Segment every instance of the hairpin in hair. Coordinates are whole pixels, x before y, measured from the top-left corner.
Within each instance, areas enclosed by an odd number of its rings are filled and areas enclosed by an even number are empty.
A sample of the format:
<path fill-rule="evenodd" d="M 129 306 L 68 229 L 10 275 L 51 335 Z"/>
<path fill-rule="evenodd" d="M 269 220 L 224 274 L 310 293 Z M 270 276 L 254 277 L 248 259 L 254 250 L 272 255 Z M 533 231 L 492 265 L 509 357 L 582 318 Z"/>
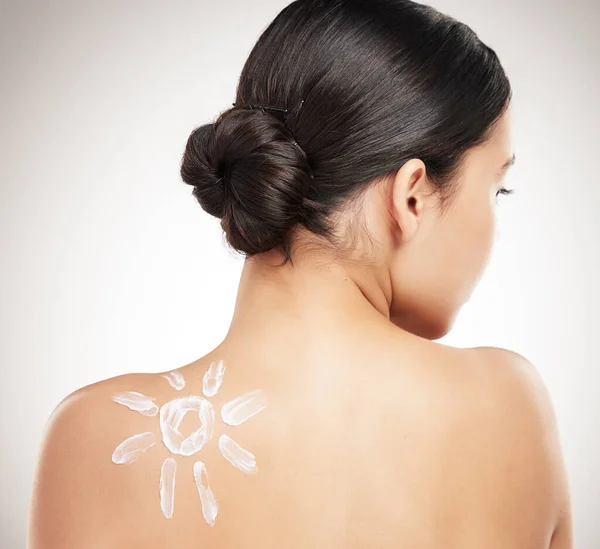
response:
<path fill-rule="evenodd" d="M 284 119 L 285 121 L 290 114 L 289 109 L 280 107 L 255 105 L 254 104 L 242 105 L 236 103 L 232 103 L 232 106 L 244 109 L 253 110 L 261 110 L 263 113 L 268 110 L 271 110 L 284 113 Z M 304 150 L 300 146 L 295 139 L 292 144 L 296 146 L 301 150 Z M 304 102 L 304 98 L 300 102 L 300 106 L 298 110 L 302 108 Z M 314 180 L 314 175 L 311 169 L 310 177 Z"/>
<path fill-rule="evenodd" d="M 245 109 L 253 110 L 255 109 L 263 111 L 261 112 L 270 111 L 275 111 L 284 113 L 284 119 L 287 119 L 290 113 L 289 109 L 280 107 L 272 106 L 266 106 L 250 104 L 246 105 L 241 105 L 236 103 L 232 103 L 232 106 Z M 304 102 L 303 98 L 300 103 L 300 109 Z"/>

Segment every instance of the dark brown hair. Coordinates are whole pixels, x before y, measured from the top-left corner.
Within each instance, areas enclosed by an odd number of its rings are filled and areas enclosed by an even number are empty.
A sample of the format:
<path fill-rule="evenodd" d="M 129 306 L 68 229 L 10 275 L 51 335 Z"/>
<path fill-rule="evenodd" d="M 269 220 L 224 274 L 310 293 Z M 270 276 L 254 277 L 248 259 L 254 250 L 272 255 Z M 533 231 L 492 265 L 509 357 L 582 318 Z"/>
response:
<path fill-rule="evenodd" d="M 234 106 L 219 115 L 215 122 L 197 127 L 188 138 L 181 165 L 181 178 L 194 187 L 193 194 L 204 210 L 220 219 L 230 245 L 249 257 L 281 245 L 287 260 L 291 259 L 291 229 L 299 224 L 339 245 L 333 237 L 333 215 L 337 209 L 369 183 L 394 173 L 408 160 L 416 156 L 424 162 L 429 180 L 445 202 L 454 193 L 454 181 L 466 151 L 485 142 L 493 125 L 503 113 L 511 98 L 510 84 L 495 52 L 481 41 L 468 26 L 428 6 L 408 0 L 296 0 L 281 11 L 261 35 L 245 63 L 237 88 L 236 105 L 264 105 L 288 109 L 288 114 Z"/>

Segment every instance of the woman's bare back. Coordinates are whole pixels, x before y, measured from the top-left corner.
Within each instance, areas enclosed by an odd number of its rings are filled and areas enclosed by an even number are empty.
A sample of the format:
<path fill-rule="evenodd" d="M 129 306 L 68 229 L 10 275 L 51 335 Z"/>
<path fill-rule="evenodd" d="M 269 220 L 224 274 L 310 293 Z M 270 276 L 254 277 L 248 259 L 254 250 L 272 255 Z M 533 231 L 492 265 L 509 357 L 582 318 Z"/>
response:
<path fill-rule="evenodd" d="M 128 374 L 87 386 L 69 397 L 53 415 L 44 451 L 43 467 L 54 468 L 52 475 L 37 474 L 44 484 L 38 488 L 38 505 L 50 505 L 53 492 L 73 507 L 44 513 L 44 522 L 33 520 L 30 541 L 42 534 L 57 542 L 43 547 L 119 547 L 152 549 L 156 547 L 269 548 L 473 548 L 569 548 L 570 525 L 562 526 L 565 546 L 553 532 L 559 521 L 560 497 L 564 490 L 552 412 L 544 389 L 531 366 L 521 356 L 496 348 L 456 349 L 415 337 L 391 327 L 359 338 L 331 337 L 321 343 L 288 348 L 283 342 L 271 347 L 226 344 L 193 363 L 178 369 L 186 385 L 179 390 L 161 374 Z M 188 456 L 172 453 L 161 439 L 160 414 L 145 415 L 113 400 L 114 395 L 132 391 L 154 398 L 158 408 L 176 398 L 194 394 L 210 401 L 215 412 L 214 433 L 198 452 Z M 260 390 L 267 401 L 238 426 L 224 423 L 220 411 L 223 405 L 253 390 Z M 156 443 L 117 465 L 111 458 L 118 445 L 135 434 L 151 433 Z M 218 448 L 222 433 L 256 459 L 254 470 L 235 466 Z M 160 495 L 161 471 L 167 457 L 174 459 L 172 515 L 167 519 Z M 222 383 L 212 397 L 203 394 L 203 378 L 210 365 L 223 360 Z M 202 426 L 197 413 L 187 413 L 178 428 L 183 438 Z M 204 507 L 194 473 L 194 463 L 201 461 L 205 468 L 199 483 L 204 486 Z M 207 506 L 206 497 L 211 491 L 216 503 L 212 511 Z"/>

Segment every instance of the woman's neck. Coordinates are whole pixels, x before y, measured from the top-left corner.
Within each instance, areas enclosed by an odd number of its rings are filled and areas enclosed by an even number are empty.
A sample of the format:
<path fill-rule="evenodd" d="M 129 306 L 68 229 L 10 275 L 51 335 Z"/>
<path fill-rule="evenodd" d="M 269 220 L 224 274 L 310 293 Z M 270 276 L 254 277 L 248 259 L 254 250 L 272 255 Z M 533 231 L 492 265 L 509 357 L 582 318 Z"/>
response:
<path fill-rule="evenodd" d="M 241 276 L 232 322 L 227 337 L 250 333 L 293 320 L 296 327 L 316 328 L 327 325 L 345 328 L 371 321 L 378 324 L 389 319 L 389 283 L 382 272 L 378 273 L 375 268 L 362 265 L 343 264 L 326 256 L 324 252 L 316 251 L 294 256 L 294 262 L 281 266 L 283 255 L 278 249 L 246 259 Z"/>

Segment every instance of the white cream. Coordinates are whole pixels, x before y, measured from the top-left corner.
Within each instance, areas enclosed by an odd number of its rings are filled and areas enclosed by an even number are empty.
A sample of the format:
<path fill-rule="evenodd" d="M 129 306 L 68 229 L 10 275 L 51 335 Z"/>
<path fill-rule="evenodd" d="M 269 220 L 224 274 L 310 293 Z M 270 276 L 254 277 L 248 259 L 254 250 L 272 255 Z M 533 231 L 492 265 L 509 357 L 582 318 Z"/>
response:
<path fill-rule="evenodd" d="M 157 414 L 158 408 L 154 401 L 155 399 L 134 391 L 116 393 L 112 398 L 113 401 L 126 406 L 130 409 L 141 413 L 148 416 L 153 416 Z"/>
<path fill-rule="evenodd" d="M 183 389 L 185 385 L 185 381 L 183 376 L 178 370 L 174 370 L 164 374 L 160 375 L 165 378 L 174 389 L 179 390 Z"/>
<path fill-rule="evenodd" d="M 134 391 L 118 392 L 112 397 L 114 401 L 142 414 L 149 416 L 159 415 L 159 423 L 163 443 L 171 453 L 188 456 L 200 451 L 213 436 L 215 419 L 215 410 L 211 402 L 199 395 L 192 395 L 176 398 L 166 403 L 160 408 L 154 403 L 155 399 Z M 234 426 L 241 424 L 265 408 L 267 404 L 265 394 L 262 388 L 244 393 L 224 404 L 221 409 L 221 417 L 224 423 Z M 204 519 L 210 526 L 214 526 L 219 506 L 209 484 L 205 463 L 197 460 L 193 466 L 193 474 L 201 502 Z M 255 456 L 243 448 L 226 434 L 221 434 L 218 443 L 219 449 L 224 458 L 241 471 L 247 474 L 254 474 L 258 471 Z M 135 461 L 139 453 L 145 451 L 156 444 L 155 435 L 151 432 L 145 432 L 130 437 L 117 446 L 112 455 L 112 461 L 117 464 L 126 464 Z M 174 507 L 175 481 L 177 465 L 174 457 L 167 457 L 162 464 L 159 489 L 161 510 L 166 518 L 172 518 Z M 218 360 L 211 363 L 203 377 L 202 392 L 207 398 L 216 395 L 221 386 L 226 368 L 224 360 Z M 185 438 L 179 430 L 183 418 L 189 411 L 197 412 L 200 422 L 200 427 Z M 175 390 L 182 390 L 185 386 L 185 380 L 180 371 L 174 370 L 162 375 Z"/>
<path fill-rule="evenodd" d="M 176 462 L 173 458 L 169 457 L 164 460 L 162 465 L 159 489 L 160 495 L 160 503 L 163 513 L 166 518 L 172 518 L 174 507 L 175 473 L 176 475 Z"/>
<path fill-rule="evenodd" d="M 112 462 L 116 464 L 127 464 L 135 461 L 138 453 L 145 451 L 156 444 L 155 437 L 152 432 L 146 432 L 134 435 L 125 440 L 117 446 L 112 455 Z"/>
<path fill-rule="evenodd" d="M 221 416 L 223 421 L 229 425 L 236 426 L 242 423 L 262 410 L 266 407 L 266 397 L 263 390 L 258 389 L 253 391 L 247 392 L 223 405 L 221 409 Z"/>
<path fill-rule="evenodd" d="M 251 453 L 243 448 L 229 437 L 227 434 L 222 434 L 219 439 L 219 449 L 224 457 L 234 466 L 247 474 L 253 474 L 257 473 L 258 468 L 257 468 L 255 456 Z"/>
<path fill-rule="evenodd" d="M 160 410 L 160 427 L 162 435 L 162 440 L 166 447 L 173 453 L 188 456 L 198 452 L 211 438 L 214 430 L 215 414 L 213 406 L 208 400 L 196 395 L 190 395 L 171 400 L 162 406 Z M 197 411 L 201 426 L 186 438 L 179 431 L 179 426 L 184 416 L 191 411 Z"/>
<path fill-rule="evenodd" d="M 224 374 L 226 369 L 224 360 L 219 360 L 211 363 L 204 375 L 203 380 L 203 394 L 208 397 L 214 396 L 218 391 L 222 383 Z"/>
<path fill-rule="evenodd" d="M 215 520 L 218 510 L 218 505 L 214 495 L 209 485 L 206 467 L 202 461 L 196 461 L 193 466 L 193 472 L 196 484 L 199 494 L 202 506 L 203 515 L 206 521 L 210 526 L 214 526 Z"/>

